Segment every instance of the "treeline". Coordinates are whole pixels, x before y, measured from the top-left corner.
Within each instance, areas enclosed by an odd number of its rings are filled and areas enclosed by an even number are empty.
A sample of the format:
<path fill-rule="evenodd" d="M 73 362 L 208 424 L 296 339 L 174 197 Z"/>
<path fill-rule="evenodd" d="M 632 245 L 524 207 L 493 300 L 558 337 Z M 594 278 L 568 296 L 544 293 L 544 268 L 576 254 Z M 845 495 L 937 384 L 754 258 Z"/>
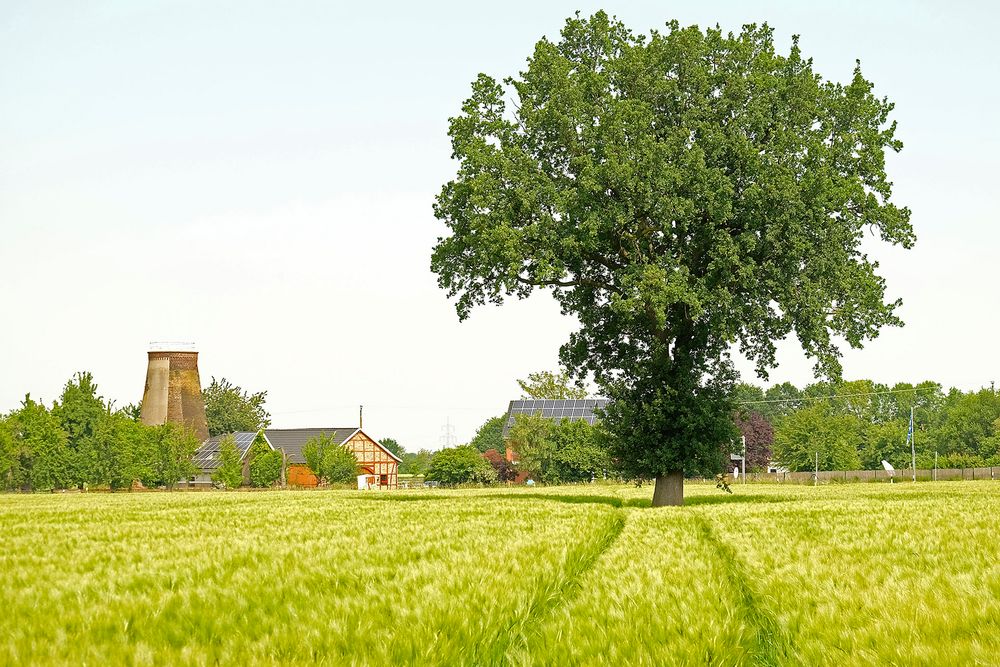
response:
<path fill-rule="evenodd" d="M 138 482 L 147 487 L 171 487 L 178 481 L 196 473 L 192 458 L 199 445 L 198 439 L 184 428 L 171 424 L 153 427 L 139 423 L 139 409 L 132 405 L 117 409 L 97 393 L 98 389 L 90 373 L 84 372 L 75 375 L 65 386 L 60 397 L 49 406 L 26 396 L 19 408 L 0 417 L 0 488 L 7 490 L 42 490 L 99 487 L 114 489 L 129 488 Z"/>
<path fill-rule="evenodd" d="M 504 416 L 492 417 L 482 425 L 470 443 L 434 452 L 424 449 L 414 453 L 402 451 L 399 474 L 423 475 L 425 479 L 447 485 L 462 484 L 489 484 L 529 478 L 541 483 L 554 484 L 588 481 L 610 475 L 612 467 L 607 451 L 606 435 L 600 428 L 583 421 L 555 421 L 535 415 L 518 415 L 505 442 L 502 436 Z M 516 463 L 507 460 L 505 451 L 510 448 Z"/>
<path fill-rule="evenodd" d="M 820 470 L 880 469 L 884 459 L 898 469 L 911 467 L 911 451 L 907 439 L 911 409 L 914 422 L 914 442 L 918 469 L 933 468 L 937 456 L 937 467 L 948 468 L 1000 465 L 1000 394 L 991 387 L 967 392 L 952 388 L 946 392 L 938 382 L 926 381 L 918 384 L 900 383 L 891 386 L 864 379 L 838 383 L 818 382 L 801 389 L 787 382 L 765 389 L 749 384 L 738 385 L 734 397 L 739 406 L 737 423 L 747 440 L 747 466 L 759 469 L 774 461 L 794 471 L 814 469 L 818 454 Z"/>

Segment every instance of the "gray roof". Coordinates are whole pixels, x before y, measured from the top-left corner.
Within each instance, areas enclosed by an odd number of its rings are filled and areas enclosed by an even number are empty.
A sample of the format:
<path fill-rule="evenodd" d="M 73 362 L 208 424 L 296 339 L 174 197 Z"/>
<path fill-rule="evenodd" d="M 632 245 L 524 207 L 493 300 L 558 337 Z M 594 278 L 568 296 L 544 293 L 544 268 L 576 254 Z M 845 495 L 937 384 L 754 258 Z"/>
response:
<path fill-rule="evenodd" d="M 219 456 L 220 444 L 225 435 L 217 435 L 203 442 L 194 455 L 194 464 L 202 471 L 206 473 L 214 472 L 220 465 Z M 238 432 L 233 434 L 241 460 L 245 457 L 258 432 Z"/>
<path fill-rule="evenodd" d="M 325 428 L 273 429 L 267 429 L 263 432 L 274 449 L 283 450 L 286 454 L 289 463 L 298 464 L 305 464 L 306 462 L 302 454 L 302 447 L 311 439 L 323 435 L 332 437 L 336 444 L 342 444 L 354 433 L 360 429 L 356 427 L 329 427 Z"/>
<path fill-rule="evenodd" d="M 508 438 L 509 430 L 513 426 L 516 415 L 521 414 L 539 414 L 543 417 L 558 421 L 566 418 L 571 421 L 584 420 L 593 425 L 598 418 L 594 410 L 606 407 L 609 400 L 605 399 L 566 399 L 562 400 L 548 399 L 523 399 L 510 401 L 502 433 L 504 439 Z"/>

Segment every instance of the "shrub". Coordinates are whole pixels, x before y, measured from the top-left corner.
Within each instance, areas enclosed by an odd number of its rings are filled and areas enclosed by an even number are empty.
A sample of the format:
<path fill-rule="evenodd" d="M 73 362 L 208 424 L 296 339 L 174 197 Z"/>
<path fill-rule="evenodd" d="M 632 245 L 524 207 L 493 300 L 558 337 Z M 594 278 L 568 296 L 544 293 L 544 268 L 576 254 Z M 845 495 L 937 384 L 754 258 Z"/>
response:
<path fill-rule="evenodd" d="M 454 485 L 468 483 L 477 483 L 488 484 L 497 481 L 497 474 L 492 465 L 472 445 L 463 445 L 458 447 L 443 449 L 434 455 L 426 479 L 432 481 L 436 481 L 446 485 Z"/>

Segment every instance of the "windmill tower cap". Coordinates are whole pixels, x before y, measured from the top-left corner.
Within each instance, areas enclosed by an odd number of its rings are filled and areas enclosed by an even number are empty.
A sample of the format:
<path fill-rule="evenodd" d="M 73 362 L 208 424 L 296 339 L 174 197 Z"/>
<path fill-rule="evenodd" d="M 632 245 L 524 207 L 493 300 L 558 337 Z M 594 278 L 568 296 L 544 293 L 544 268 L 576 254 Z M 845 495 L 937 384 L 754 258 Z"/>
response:
<path fill-rule="evenodd" d="M 196 352 L 196 347 L 194 342 L 162 341 L 153 341 L 149 343 L 149 352 Z"/>

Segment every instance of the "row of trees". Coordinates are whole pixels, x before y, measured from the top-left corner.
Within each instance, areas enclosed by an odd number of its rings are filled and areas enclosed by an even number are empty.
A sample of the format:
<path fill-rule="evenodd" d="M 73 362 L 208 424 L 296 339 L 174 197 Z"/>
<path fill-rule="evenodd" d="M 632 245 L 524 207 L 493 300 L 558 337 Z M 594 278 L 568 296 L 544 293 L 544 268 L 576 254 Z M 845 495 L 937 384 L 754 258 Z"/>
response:
<path fill-rule="evenodd" d="M 762 467 L 770 458 L 793 470 L 813 470 L 818 456 L 820 470 L 877 469 L 884 459 L 899 469 L 911 466 L 911 451 L 907 439 L 911 409 L 914 421 L 914 438 L 918 468 L 931 468 L 935 463 L 936 454 L 938 467 L 968 467 L 1000 464 L 1000 394 L 992 387 L 966 393 L 954 388 L 946 392 L 938 382 L 926 381 L 918 384 L 900 383 L 891 386 L 864 379 L 839 383 L 818 382 L 800 389 L 789 383 L 778 384 L 766 390 L 749 384 L 738 385 L 734 396 L 741 408 L 736 421 L 748 443 L 748 467 Z"/>
<path fill-rule="evenodd" d="M 139 422 L 140 406 L 130 405 L 120 408 L 100 395 L 92 373 L 79 371 L 66 383 L 59 398 L 49 406 L 27 395 L 19 408 L 0 416 L 0 489 L 42 490 L 92 487 L 129 488 L 138 483 L 147 487 L 171 487 L 197 473 L 192 457 L 201 443 L 190 431 L 176 424 L 148 426 Z M 213 380 L 203 392 L 210 434 L 260 430 L 271 422 L 264 405 L 266 392 L 248 393 L 226 380 Z M 280 453 L 271 452 L 279 457 L 263 456 L 250 465 L 251 482 L 263 486 L 281 469 Z M 243 478 L 236 442 L 227 442 L 224 452 L 230 459 L 235 451 L 237 474 Z M 231 462 L 226 472 L 230 485 L 235 479 Z"/>
<path fill-rule="evenodd" d="M 0 417 L 0 489 L 41 490 L 102 486 L 114 489 L 132 487 L 136 481 L 147 487 L 171 486 L 195 473 L 192 457 L 200 443 L 194 435 L 178 425 L 146 426 L 138 421 L 139 408 L 132 405 L 117 409 L 98 394 L 98 388 L 89 372 L 80 372 L 66 383 L 60 397 L 49 407 L 27 395 L 19 408 Z"/>

